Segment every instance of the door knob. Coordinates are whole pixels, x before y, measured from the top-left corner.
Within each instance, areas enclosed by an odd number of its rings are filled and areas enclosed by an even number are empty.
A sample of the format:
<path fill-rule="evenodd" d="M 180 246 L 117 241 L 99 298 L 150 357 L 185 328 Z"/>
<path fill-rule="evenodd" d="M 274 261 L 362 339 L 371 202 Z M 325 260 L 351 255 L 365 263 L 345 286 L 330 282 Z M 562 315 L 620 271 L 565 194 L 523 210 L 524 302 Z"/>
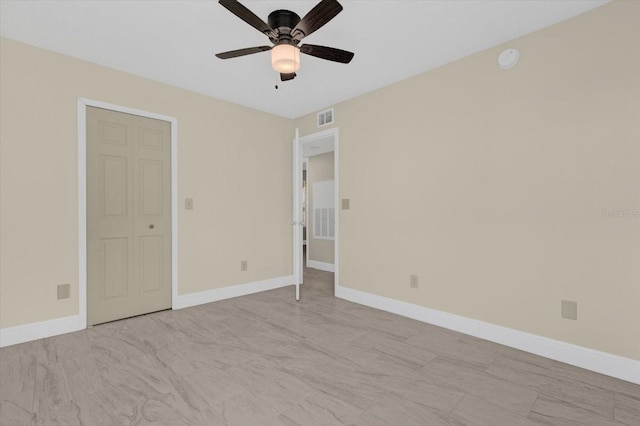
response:
<path fill-rule="evenodd" d="M 149 227 L 149 229 L 154 229 L 154 225 L 152 224 L 150 224 Z"/>

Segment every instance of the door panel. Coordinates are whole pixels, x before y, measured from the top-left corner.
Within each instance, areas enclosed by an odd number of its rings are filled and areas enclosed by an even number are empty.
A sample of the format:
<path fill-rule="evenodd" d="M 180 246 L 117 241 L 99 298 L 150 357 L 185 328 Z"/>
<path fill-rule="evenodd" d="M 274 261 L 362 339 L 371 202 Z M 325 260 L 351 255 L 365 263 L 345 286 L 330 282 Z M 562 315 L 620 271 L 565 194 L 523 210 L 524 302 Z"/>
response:
<path fill-rule="evenodd" d="M 158 161 L 145 160 L 141 160 L 139 168 L 140 170 L 140 193 L 142 201 L 142 215 L 147 216 L 155 216 L 162 215 L 163 211 L 163 199 L 162 162 Z"/>
<path fill-rule="evenodd" d="M 112 238 L 102 240 L 103 268 L 102 279 L 99 283 L 98 290 L 104 290 L 104 299 L 112 299 L 126 296 L 128 285 L 128 238 Z"/>
<path fill-rule="evenodd" d="M 171 308 L 171 240 L 170 123 L 158 120 L 92 107 L 87 107 L 87 323 L 91 325 L 164 309 Z"/>
<path fill-rule="evenodd" d="M 163 236 L 148 236 L 140 238 L 140 248 L 141 252 L 140 259 L 140 266 L 142 286 L 143 292 L 162 290 L 164 284 L 163 275 L 163 263 L 164 259 L 163 252 Z"/>
<path fill-rule="evenodd" d="M 102 139 L 101 137 L 100 143 L 108 143 L 122 146 L 126 146 L 127 140 L 127 126 L 123 124 L 111 122 L 104 120 L 101 123 Z"/>
<path fill-rule="evenodd" d="M 163 133 L 158 130 L 150 128 L 140 128 L 141 136 L 141 146 L 146 149 L 163 150 Z"/>
<path fill-rule="evenodd" d="M 127 216 L 127 158 L 121 157 L 101 156 L 101 182 L 103 186 L 102 192 L 103 194 L 103 210 L 105 216 Z"/>

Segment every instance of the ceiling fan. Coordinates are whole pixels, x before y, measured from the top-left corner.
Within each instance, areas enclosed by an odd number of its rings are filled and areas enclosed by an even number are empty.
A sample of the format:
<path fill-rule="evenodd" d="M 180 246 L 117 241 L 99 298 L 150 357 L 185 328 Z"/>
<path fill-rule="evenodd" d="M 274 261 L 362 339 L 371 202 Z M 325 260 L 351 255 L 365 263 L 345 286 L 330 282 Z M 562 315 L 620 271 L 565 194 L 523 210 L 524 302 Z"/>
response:
<path fill-rule="evenodd" d="M 352 60 L 354 53 L 330 47 L 308 44 L 298 46 L 302 39 L 311 34 L 323 26 L 336 16 L 343 8 L 337 0 L 322 0 L 306 15 L 302 19 L 294 12 L 287 10 L 276 10 L 268 15 L 268 24 L 236 0 L 219 0 L 219 3 L 241 19 L 267 36 L 274 46 L 258 46 L 219 53 L 215 55 L 221 59 L 228 59 L 271 50 L 271 60 L 273 68 L 280 73 L 281 81 L 286 81 L 294 79 L 300 66 L 300 52 L 326 60 L 347 64 Z"/>

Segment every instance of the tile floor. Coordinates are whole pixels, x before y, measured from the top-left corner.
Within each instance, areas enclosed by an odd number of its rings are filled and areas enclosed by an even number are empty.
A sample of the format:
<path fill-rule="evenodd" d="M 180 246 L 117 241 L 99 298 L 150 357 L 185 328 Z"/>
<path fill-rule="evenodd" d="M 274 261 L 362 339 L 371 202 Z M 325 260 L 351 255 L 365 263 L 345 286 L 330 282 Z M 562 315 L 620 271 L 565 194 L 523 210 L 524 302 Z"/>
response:
<path fill-rule="evenodd" d="M 492 343 L 334 298 L 331 274 L 311 269 L 306 270 L 301 302 L 295 303 L 293 287 L 276 290 L 177 311 L 166 311 L 93 327 L 87 330 L 0 349 L 0 425 L 350 425 L 488 425 L 492 426 L 545 425 L 640 425 L 640 386 L 635 385 Z"/>

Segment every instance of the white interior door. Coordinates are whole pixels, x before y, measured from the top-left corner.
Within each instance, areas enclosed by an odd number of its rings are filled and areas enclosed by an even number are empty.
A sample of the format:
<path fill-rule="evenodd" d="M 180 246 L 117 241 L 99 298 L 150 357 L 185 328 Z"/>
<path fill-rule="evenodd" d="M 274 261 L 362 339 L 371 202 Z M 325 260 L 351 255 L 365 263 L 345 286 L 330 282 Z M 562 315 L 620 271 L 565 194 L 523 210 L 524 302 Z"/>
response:
<path fill-rule="evenodd" d="M 292 211 L 293 243 L 293 278 L 296 291 L 296 300 L 300 300 L 300 285 L 303 280 L 302 240 L 302 227 L 303 223 L 302 218 L 302 168 L 299 138 L 299 131 L 297 128 L 295 132 L 295 137 L 293 141 L 293 203 Z"/>

